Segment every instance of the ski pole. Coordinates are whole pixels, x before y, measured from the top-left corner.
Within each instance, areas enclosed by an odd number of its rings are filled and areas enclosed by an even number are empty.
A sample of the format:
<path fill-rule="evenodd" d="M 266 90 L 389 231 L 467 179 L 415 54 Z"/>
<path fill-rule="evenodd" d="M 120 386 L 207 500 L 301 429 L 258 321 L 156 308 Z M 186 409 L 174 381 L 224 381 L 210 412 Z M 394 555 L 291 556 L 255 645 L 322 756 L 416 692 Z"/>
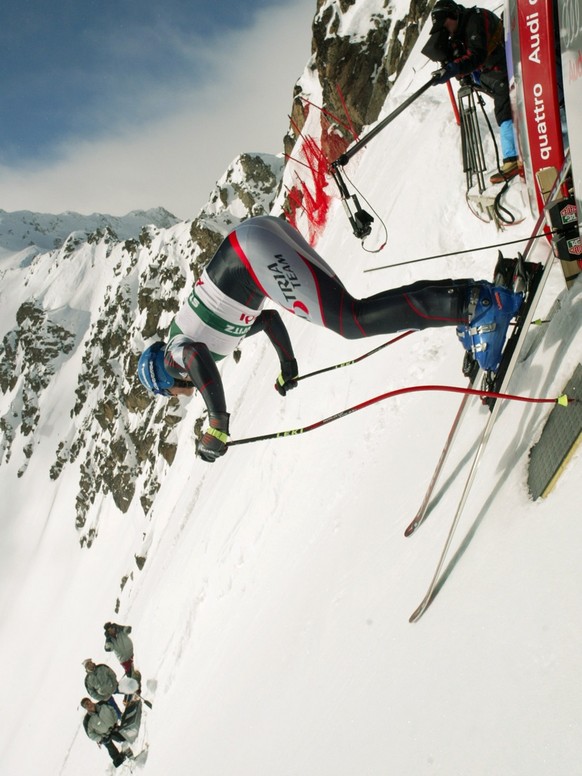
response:
<path fill-rule="evenodd" d="M 316 429 L 347 416 L 355 412 L 387 399 L 409 393 L 432 391 L 451 392 L 477 396 L 484 398 L 492 398 L 531 403 L 545 403 L 558 404 L 562 406 L 567 406 L 572 403 L 576 403 L 580 400 L 563 395 L 556 398 L 542 398 L 528 397 L 505 393 L 467 388 L 458 386 L 438 385 L 427 385 L 425 386 L 411 386 L 398 389 L 379 395 L 354 406 L 343 410 L 329 417 L 322 419 L 304 427 L 235 440 L 229 441 L 226 447 L 230 447 L 283 437 L 300 435 Z"/>
<path fill-rule="evenodd" d="M 336 161 L 332 163 L 332 167 L 345 166 L 350 159 L 364 146 L 420 96 L 427 90 L 436 83 L 436 75 L 405 100 L 402 104 L 386 117 L 352 147 L 342 154 Z"/>
<path fill-rule="evenodd" d="M 484 251 L 516 244 L 529 242 L 533 239 L 537 239 L 545 237 L 549 234 L 556 234 L 564 231 L 562 229 L 556 229 L 546 232 L 542 232 L 536 235 L 483 246 L 437 254 L 409 260 L 392 264 L 369 268 L 362 271 L 368 273 L 391 268 L 447 257 L 455 256 L 470 253 Z"/>
<path fill-rule="evenodd" d="M 353 230 L 354 235 L 362 241 L 370 235 L 374 218 L 362 208 L 356 194 L 350 195 L 340 170 L 355 154 L 431 86 L 436 83 L 437 75 L 435 74 L 431 79 L 407 99 L 395 110 L 386 117 L 367 134 L 330 164 L 329 171 L 339 189 L 341 200 Z"/>
<path fill-rule="evenodd" d="M 299 376 L 294 379 L 298 382 L 307 378 L 321 374 L 347 366 L 355 364 L 376 353 L 388 346 L 411 334 L 417 330 L 409 330 L 400 334 L 394 338 L 382 344 L 370 351 L 352 360 L 340 363 L 330 366 Z"/>

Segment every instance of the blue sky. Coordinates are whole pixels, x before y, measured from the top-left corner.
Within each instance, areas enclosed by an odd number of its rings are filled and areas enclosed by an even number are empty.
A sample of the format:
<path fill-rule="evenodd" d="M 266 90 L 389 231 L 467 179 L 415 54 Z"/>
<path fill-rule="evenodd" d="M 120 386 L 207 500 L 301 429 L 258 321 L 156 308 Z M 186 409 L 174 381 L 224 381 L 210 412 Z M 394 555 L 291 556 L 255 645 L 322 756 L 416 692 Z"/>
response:
<path fill-rule="evenodd" d="M 55 0 L 2 0 L 0 14 L 0 209 L 54 212 L 69 210 L 108 212 L 119 215 L 137 208 L 163 205 L 181 217 L 192 217 L 206 200 L 206 196 L 233 157 L 244 151 L 280 152 L 295 83 L 310 56 L 311 26 L 316 0 L 169 0 L 163 3 L 146 0 Z"/>

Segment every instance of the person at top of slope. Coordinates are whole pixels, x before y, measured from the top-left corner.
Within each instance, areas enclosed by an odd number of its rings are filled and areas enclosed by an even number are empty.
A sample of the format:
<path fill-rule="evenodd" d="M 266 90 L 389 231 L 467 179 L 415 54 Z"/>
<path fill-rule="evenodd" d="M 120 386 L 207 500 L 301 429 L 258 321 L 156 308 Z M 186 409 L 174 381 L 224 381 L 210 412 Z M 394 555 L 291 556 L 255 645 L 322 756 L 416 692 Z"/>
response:
<path fill-rule="evenodd" d="M 267 298 L 309 322 L 325 327 L 348 339 L 354 339 L 391 333 L 399 330 L 449 326 L 465 326 L 486 314 L 491 317 L 502 343 L 511 318 L 521 305 L 522 295 L 484 281 L 462 280 L 419 281 L 411 285 L 384 291 L 364 299 L 355 299 L 346 289 L 330 267 L 292 226 L 278 217 L 259 216 L 244 221 L 225 238 L 170 325 L 167 344 L 159 340 L 144 350 L 138 362 L 138 376 L 143 385 L 154 394 L 164 396 L 190 396 L 196 388 L 204 399 L 208 411 L 209 425 L 199 444 L 198 453 L 203 460 L 211 463 L 226 452 L 229 429 L 229 418 L 223 385 L 215 362 L 232 353 L 243 338 L 264 332 L 271 342 L 279 359 L 281 370 L 274 387 L 283 396 L 297 385 L 298 368 L 290 337 L 277 310 L 262 308 Z"/>
<path fill-rule="evenodd" d="M 110 622 L 104 623 L 105 642 L 104 647 L 105 651 L 114 653 L 122 666 L 126 675 L 131 677 L 140 673 L 135 671 L 133 663 L 134 653 L 133 643 L 129 635 L 132 629 L 131 626 L 125 626 Z"/>
<path fill-rule="evenodd" d="M 93 700 L 105 702 L 112 706 L 120 718 L 121 712 L 112 694 L 120 693 L 117 678 L 113 670 L 106 664 L 97 664 L 91 659 L 87 659 L 82 662 L 86 672 L 84 684 L 87 691 Z"/>
<path fill-rule="evenodd" d="M 95 702 L 86 697 L 81 700 L 81 706 L 86 712 L 83 722 L 84 729 L 88 737 L 100 746 L 104 745 L 116 769 L 127 759 L 127 754 L 119 750 L 115 742 L 125 741 L 119 730 L 117 713 L 107 702 Z"/>
<path fill-rule="evenodd" d="M 467 8 L 451 0 L 437 0 L 431 13 L 431 36 L 440 33 L 448 37 L 446 48 L 449 54 L 449 59 L 435 83 L 445 83 L 452 78 L 470 76 L 475 85 L 483 88 L 493 99 L 496 120 L 499 128 L 503 161 L 500 172 L 491 177 L 491 183 L 499 183 L 518 175 L 518 153 L 516 145 L 510 100 L 507 66 L 505 51 L 503 23 L 499 17 L 491 11 L 477 7 Z"/>

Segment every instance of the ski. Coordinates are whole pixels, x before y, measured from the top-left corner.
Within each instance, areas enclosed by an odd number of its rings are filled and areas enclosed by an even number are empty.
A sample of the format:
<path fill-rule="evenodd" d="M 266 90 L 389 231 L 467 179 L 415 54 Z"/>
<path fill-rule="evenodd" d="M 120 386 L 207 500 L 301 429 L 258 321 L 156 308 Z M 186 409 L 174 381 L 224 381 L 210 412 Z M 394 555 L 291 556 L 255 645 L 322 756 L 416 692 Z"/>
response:
<path fill-rule="evenodd" d="M 435 572 L 425 596 L 420 604 L 408 620 L 412 623 L 418 621 L 432 601 L 439 577 L 443 567 L 455 532 L 471 489 L 478 468 L 501 406 L 501 402 L 495 402 L 493 405 L 473 459 L 460 500 Z M 550 254 L 542 272 L 538 274 L 536 288 L 528 295 L 520 312 L 519 321 L 512 334 L 515 339 L 509 355 L 509 360 L 502 364 L 504 375 L 499 387 L 499 392 L 505 392 L 510 381 L 534 312 L 543 284 L 548 275 L 552 263 Z"/>
<path fill-rule="evenodd" d="M 518 322 L 508 341 L 504 353 L 504 358 L 498 371 L 499 379 L 493 378 L 493 384 L 497 386 L 500 392 L 505 392 L 510 382 L 528 333 L 529 326 L 551 270 L 553 255 L 550 247 L 545 261 L 532 275 L 526 298 L 517 318 Z M 424 598 L 409 618 L 409 622 L 414 623 L 420 619 L 432 602 L 437 589 L 438 582 L 455 532 L 469 495 L 479 466 L 494 426 L 501 403 L 497 402 L 490 406 L 491 411 L 480 439 L 448 534 L 435 571 Z M 569 153 L 547 201 L 548 205 L 555 199 L 569 170 Z M 529 253 L 534 240 L 543 225 L 547 211 L 547 204 L 538 219 L 531 237 L 526 247 L 525 254 Z"/>
<path fill-rule="evenodd" d="M 122 765 L 122 772 L 133 774 L 137 768 L 141 769 L 145 766 L 149 752 L 149 747 L 147 742 L 139 752 L 135 753 L 131 750 L 129 750 L 131 753 L 126 759 Z"/>
<path fill-rule="evenodd" d="M 417 513 L 404 532 L 405 537 L 411 536 L 424 521 L 430 512 L 428 507 L 438 480 L 445 464 L 454 439 L 469 404 L 469 395 L 465 393 L 452 424 L 446 441 L 420 507 Z M 478 364 L 470 353 L 466 351 L 463 366 L 463 374 L 470 378 L 467 388 L 472 390 L 477 382 L 478 374 L 482 374 L 482 390 L 498 390 L 503 374 L 504 363 L 500 365 L 495 377 L 484 372 L 479 372 Z M 517 260 L 505 259 L 500 252 L 494 275 L 494 284 L 511 287 L 518 276 L 524 277 L 525 267 L 522 255 Z M 504 353 L 504 360 L 509 354 L 509 337 Z M 495 399 L 484 399 L 483 401 L 492 407 Z"/>
<path fill-rule="evenodd" d="M 421 504 L 415 516 L 406 528 L 404 532 L 405 537 L 411 536 L 420 526 L 424 522 L 430 511 L 428 508 L 438 480 L 443 469 L 457 431 L 465 414 L 467 408 L 469 404 L 469 394 L 465 394 L 462 399 L 452 424 L 446 441 Z M 469 381 L 467 388 L 472 389 L 475 383 L 475 377 Z"/>

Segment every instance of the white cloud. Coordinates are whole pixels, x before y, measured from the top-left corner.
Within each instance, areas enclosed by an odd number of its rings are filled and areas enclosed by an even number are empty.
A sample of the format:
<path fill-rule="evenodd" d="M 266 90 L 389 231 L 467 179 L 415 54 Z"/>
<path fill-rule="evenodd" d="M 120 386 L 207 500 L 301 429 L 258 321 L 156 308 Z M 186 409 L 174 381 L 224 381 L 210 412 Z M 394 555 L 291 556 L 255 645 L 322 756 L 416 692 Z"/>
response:
<path fill-rule="evenodd" d="M 213 49 L 196 53 L 207 61 L 212 78 L 196 85 L 189 92 L 182 89 L 173 94 L 160 96 L 162 109 L 156 109 L 156 86 L 150 91 L 144 85 L 143 102 L 151 107 L 151 119 L 143 123 L 143 109 L 134 112 L 141 117 L 138 121 L 127 115 L 114 115 L 108 135 L 98 140 L 72 138 L 62 147 L 59 161 L 13 168 L 0 167 L 0 208 L 9 211 L 23 209 L 44 212 L 74 210 L 85 213 L 98 212 L 122 215 L 133 209 L 163 206 L 184 220 L 193 217 L 205 203 L 212 187 L 234 157 L 243 152 L 281 153 L 291 107 L 293 87 L 310 55 L 311 23 L 315 9 L 313 0 L 293 0 L 288 7 L 268 10 L 260 14 L 254 27 L 243 33 L 227 33 Z M 175 107 L 168 116 L 168 105 Z"/>

